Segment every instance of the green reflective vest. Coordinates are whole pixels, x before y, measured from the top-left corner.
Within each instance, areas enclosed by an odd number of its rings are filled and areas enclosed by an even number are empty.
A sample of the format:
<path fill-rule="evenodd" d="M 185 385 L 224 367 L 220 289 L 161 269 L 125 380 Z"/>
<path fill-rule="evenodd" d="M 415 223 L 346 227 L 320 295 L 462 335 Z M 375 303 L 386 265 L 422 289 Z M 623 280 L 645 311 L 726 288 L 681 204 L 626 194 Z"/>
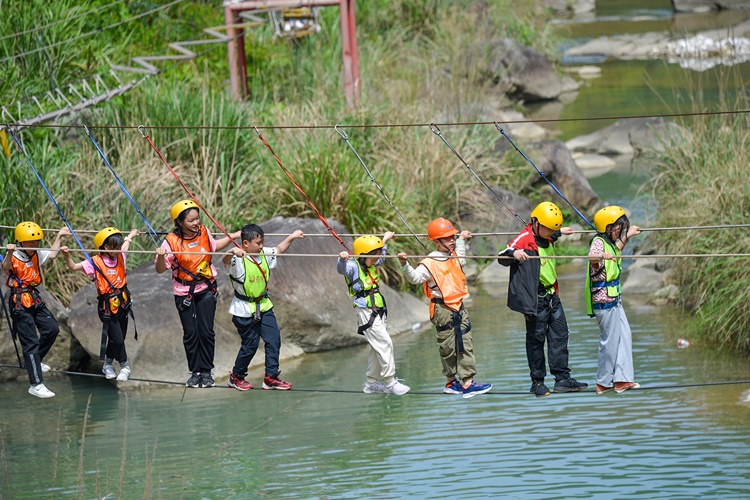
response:
<path fill-rule="evenodd" d="M 548 259 L 540 258 L 540 282 L 547 291 L 549 293 L 555 293 L 554 285 L 557 280 L 556 269 L 556 259 Z M 538 252 L 540 257 L 551 256 L 555 255 L 553 243 L 550 243 L 547 248 L 538 247 Z"/>
<path fill-rule="evenodd" d="M 270 275 L 270 270 L 265 255 L 261 253 L 259 261 L 252 262 L 249 257 L 244 257 L 243 260 L 245 275 L 243 284 L 244 298 L 235 291 L 235 296 L 243 300 L 259 303 L 259 312 L 262 313 L 271 309 L 273 305 L 267 294 L 267 286 Z"/>
<path fill-rule="evenodd" d="M 604 281 L 591 281 L 591 262 L 589 261 L 586 277 L 586 287 L 587 311 L 590 316 L 593 316 L 594 305 L 593 300 L 593 294 L 602 288 L 606 288 L 608 297 L 614 298 L 619 297 L 621 293 L 620 276 L 622 268 L 621 259 L 619 258 L 620 252 L 616 245 L 611 243 L 601 236 L 597 235 L 592 239 L 592 243 L 598 239 L 602 241 L 604 245 L 604 252 L 611 252 L 616 258 L 604 261 L 604 266 L 605 274 Z"/>
<path fill-rule="evenodd" d="M 345 278 L 349 291 L 350 296 L 357 297 L 365 297 L 368 308 L 380 308 L 384 307 L 384 300 L 378 289 L 379 279 L 379 273 L 376 267 L 372 266 L 365 270 L 361 264 L 356 260 L 353 261 L 357 264 L 358 274 L 358 278 L 351 282 L 347 275 Z M 362 286 L 362 290 L 358 292 L 353 290 L 353 285 L 359 281 Z"/>

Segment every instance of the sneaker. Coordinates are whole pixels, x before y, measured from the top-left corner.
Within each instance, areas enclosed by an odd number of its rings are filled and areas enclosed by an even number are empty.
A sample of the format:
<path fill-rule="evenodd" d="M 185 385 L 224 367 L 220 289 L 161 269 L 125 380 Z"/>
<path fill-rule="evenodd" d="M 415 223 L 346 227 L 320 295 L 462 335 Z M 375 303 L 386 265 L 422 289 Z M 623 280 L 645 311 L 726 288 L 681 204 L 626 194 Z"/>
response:
<path fill-rule="evenodd" d="M 533 394 L 538 398 L 549 396 L 550 392 L 548 388 L 543 381 L 533 381 L 529 392 Z"/>
<path fill-rule="evenodd" d="M 51 371 L 51 367 L 48 365 L 42 362 L 41 365 L 41 369 L 42 373 L 46 373 Z"/>
<path fill-rule="evenodd" d="M 443 389 L 443 393 L 448 394 L 454 394 L 459 395 L 464 393 L 463 387 L 456 379 L 451 382 L 446 384 L 446 385 Z"/>
<path fill-rule="evenodd" d="M 466 399 L 471 398 L 477 395 L 486 393 L 491 390 L 492 386 L 491 384 L 478 384 L 474 381 L 467 387 L 463 388 L 463 398 Z"/>
<path fill-rule="evenodd" d="M 129 380 L 131 373 L 131 368 L 127 365 L 123 367 L 122 366 L 121 370 L 116 379 L 118 381 L 125 381 Z"/>
<path fill-rule="evenodd" d="M 369 381 L 364 384 L 363 388 L 363 392 L 367 394 L 380 393 L 386 393 L 387 391 L 386 386 L 382 383 L 378 381 L 370 383 Z"/>
<path fill-rule="evenodd" d="M 262 385 L 262 389 L 267 390 L 275 389 L 278 390 L 289 390 L 292 388 L 292 384 L 288 382 L 278 378 L 273 378 L 268 376 L 264 374 L 264 377 Z"/>
<path fill-rule="evenodd" d="M 186 384 L 187 387 L 193 388 L 197 388 L 201 387 L 202 374 L 199 372 L 194 372 L 188 380 Z"/>
<path fill-rule="evenodd" d="M 247 391 L 253 388 L 252 384 L 247 381 L 243 378 L 236 377 L 231 370 L 229 378 L 227 385 L 240 391 Z"/>
<path fill-rule="evenodd" d="M 597 383 L 596 386 L 596 395 L 600 395 L 613 390 L 612 386 L 609 387 L 603 386 Z"/>
<path fill-rule="evenodd" d="M 43 382 L 35 386 L 30 386 L 28 392 L 32 395 L 41 398 L 51 398 L 56 395 L 46 387 Z"/>
<path fill-rule="evenodd" d="M 102 372 L 105 376 L 105 378 L 109 380 L 113 379 L 117 377 L 117 375 L 112 364 L 105 363 L 102 368 Z"/>
<path fill-rule="evenodd" d="M 639 383 L 633 382 L 615 382 L 614 387 L 614 393 L 620 394 L 628 390 L 641 388 Z"/>
<path fill-rule="evenodd" d="M 409 392 L 410 387 L 403 384 L 397 379 L 394 378 L 392 381 L 385 386 L 385 392 L 399 396 L 403 395 Z"/>
<path fill-rule="evenodd" d="M 579 382 L 572 378 L 568 378 L 568 379 L 557 381 L 554 386 L 554 392 L 559 393 L 573 392 L 577 392 L 586 389 L 588 386 L 588 384 Z"/>
<path fill-rule="evenodd" d="M 205 373 L 202 373 L 200 383 L 200 387 L 205 388 L 210 388 L 215 386 L 215 382 L 210 371 Z"/>

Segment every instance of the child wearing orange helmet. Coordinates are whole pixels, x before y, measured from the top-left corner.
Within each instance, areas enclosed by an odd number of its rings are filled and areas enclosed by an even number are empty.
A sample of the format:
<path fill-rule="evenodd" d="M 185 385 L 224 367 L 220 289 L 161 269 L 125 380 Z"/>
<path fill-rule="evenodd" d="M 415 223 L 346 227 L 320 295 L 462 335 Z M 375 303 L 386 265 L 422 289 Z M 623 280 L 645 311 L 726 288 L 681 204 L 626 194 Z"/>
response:
<path fill-rule="evenodd" d="M 587 388 L 588 384 L 576 381 L 571 375 L 568 365 L 568 349 L 569 331 L 562 304 L 559 298 L 555 259 L 544 259 L 545 256 L 554 256 L 554 243 L 561 234 L 572 234 L 570 227 L 562 227 L 563 217 L 558 206 L 550 202 L 541 202 L 531 213 L 531 222 L 499 254 L 498 262 L 505 267 L 510 266 L 510 278 L 508 290 L 508 308 L 524 314 L 526 330 L 526 351 L 532 384 L 529 392 L 540 398 L 551 394 L 544 382 L 546 367 L 544 347 L 546 340 L 549 359 L 550 372 L 555 378 L 554 392 L 576 392 Z M 530 259 L 529 256 L 542 257 Z"/>
<path fill-rule="evenodd" d="M 366 375 L 366 380 L 362 391 L 367 394 L 376 393 L 388 393 L 401 396 L 405 394 L 411 389 L 395 377 L 396 370 L 392 339 L 387 330 L 387 309 L 385 301 L 379 290 L 379 272 L 377 267 L 382 265 L 385 260 L 382 256 L 386 254 L 388 241 L 394 236 L 394 232 L 386 232 L 382 239 L 373 235 L 359 236 L 353 243 L 353 256 L 346 251 L 342 251 L 337 262 L 337 272 L 345 277 L 350 296 L 354 297 L 353 305 L 356 311 L 358 327 L 357 333 L 364 336 L 370 345 Z M 381 377 L 385 383 L 380 382 Z"/>
<path fill-rule="evenodd" d="M 134 237 L 140 235 L 140 230 L 132 229 L 126 238 L 116 227 L 107 227 L 98 232 L 94 238 L 94 248 L 105 251 L 93 255 L 90 261 L 86 259 L 77 263 L 73 261 L 67 246 L 62 246 L 61 250 L 70 271 L 81 271 L 94 281 L 97 291 L 98 304 L 97 309 L 99 317 L 103 325 L 100 359 L 104 359 L 102 371 L 106 379 L 129 380 L 131 373 L 125 346 L 128 324 L 128 315 L 133 316 L 130 293 L 127 288 L 126 267 L 126 254 Z M 121 372 L 116 374 L 113 363 L 117 359 Z M 66 229 L 63 235 L 70 235 L 70 231 Z"/>
<path fill-rule="evenodd" d="M 164 273 L 167 269 L 171 269 L 173 294 L 183 330 L 183 343 L 191 376 L 186 383 L 187 388 L 206 388 L 216 386 L 212 374 L 215 346 L 214 320 L 217 300 L 216 270 L 212 263 L 212 255 L 207 253 L 220 251 L 241 235 L 240 230 L 216 241 L 206 227 L 201 224 L 199 205 L 194 201 L 185 199 L 175 203 L 170 210 L 170 215 L 175 225 L 174 230 L 168 234 L 160 247 L 156 249 L 155 269 L 158 274 Z"/>
<path fill-rule="evenodd" d="M 6 256 L 1 266 L 8 276 L 6 284 L 10 291 L 9 303 L 12 326 L 20 341 L 30 382 L 29 394 L 41 398 L 50 398 L 56 395 L 45 386 L 42 373 L 48 372 L 51 368 L 42 361 L 53 345 L 59 333 L 58 322 L 46 306 L 37 288 L 42 282 L 40 267 L 48 261 L 57 258 L 63 231 L 58 233 L 51 250 L 37 250 L 43 237 L 43 229 L 35 222 L 20 222 L 15 229 L 15 244 L 8 244 Z"/>
<path fill-rule="evenodd" d="M 468 293 L 462 268 L 465 263 L 463 258 L 466 254 L 465 241 L 473 236 L 470 231 L 464 230 L 456 237 L 458 232 L 452 223 L 443 217 L 432 221 L 428 227 L 428 238 L 435 242 L 437 249 L 419 263 L 416 269 L 409 264 L 407 254 L 402 252 L 398 254 L 406 279 L 413 284 L 423 284 L 425 294 L 430 300 L 430 318 L 437 331 L 437 341 L 444 374 L 448 380 L 442 391 L 447 394 L 460 394 L 467 399 L 487 392 L 492 388 L 492 384 L 480 384 L 475 382 L 476 368 L 470 321 L 462 300 Z"/>
<path fill-rule="evenodd" d="M 588 315 L 596 318 L 600 328 L 600 339 L 598 353 L 598 363 L 596 393 L 603 394 L 612 390 L 619 394 L 631 389 L 636 389 L 641 386 L 634 381 L 634 371 L 632 357 L 632 335 L 620 296 L 620 282 L 621 264 L 620 253 L 632 236 L 640 234 L 641 230 L 638 226 L 631 226 L 624 210 L 618 206 L 609 206 L 601 209 L 594 215 L 594 222 L 597 232 L 590 244 L 589 263 L 586 284 L 586 294 Z"/>

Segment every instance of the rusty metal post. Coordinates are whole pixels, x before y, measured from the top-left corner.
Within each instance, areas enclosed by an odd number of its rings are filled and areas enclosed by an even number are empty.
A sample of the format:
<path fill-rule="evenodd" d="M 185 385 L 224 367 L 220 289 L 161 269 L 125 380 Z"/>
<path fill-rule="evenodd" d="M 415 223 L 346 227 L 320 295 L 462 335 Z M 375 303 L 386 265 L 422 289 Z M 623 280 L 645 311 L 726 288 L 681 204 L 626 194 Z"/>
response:
<path fill-rule="evenodd" d="M 358 55 L 358 50 L 356 32 L 355 7 L 355 0 L 350 0 L 350 6 L 348 10 L 349 17 L 348 21 L 349 29 L 350 49 L 352 61 L 352 67 L 353 93 L 355 103 L 360 100 L 361 92 L 361 82 Z"/>
<path fill-rule="evenodd" d="M 238 86 L 240 97 L 239 99 L 244 100 L 248 97 L 248 81 L 246 64 L 246 60 L 244 36 L 244 28 L 239 28 L 235 31 L 237 32 L 236 45 L 237 69 L 238 75 Z"/>
<path fill-rule="evenodd" d="M 340 19 L 342 39 L 342 49 L 343 69 L 344 87 L 347 106 L 350 110 L 354 108 L 356 99 L 355 94 L 355 80 L 353 72 L 352 41 L 352 36 L 350 22 L 350 10 L 352 6 L 352 0 L 340 0 Z"/>

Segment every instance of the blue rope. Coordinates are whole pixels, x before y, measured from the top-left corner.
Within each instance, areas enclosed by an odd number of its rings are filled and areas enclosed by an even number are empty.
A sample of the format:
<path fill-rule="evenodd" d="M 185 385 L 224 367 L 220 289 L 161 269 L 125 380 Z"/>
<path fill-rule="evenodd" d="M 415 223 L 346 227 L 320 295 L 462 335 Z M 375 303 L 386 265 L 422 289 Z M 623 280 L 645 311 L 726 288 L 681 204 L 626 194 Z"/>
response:
<path fill-rule="evenodd" d="M 86 258 L 97 272 L 109 283 L 110 289 L 114 289 L 114 287 L 105 274 L 98 268 L 80 240 L 53 196 L 49 190 L 17 137 L 9 125 L 7 128 L 19 149 L 24 155 L 34 174 L 58 212 L 73 237 L 83 252 Z"/>
<path fill-rule="evenodd" d="M 504 131 L 497 122 L 494 122 L 495 126 L 500 132 L 510 143 L 523 158 L 533 166 L 533 167 L 539 174 L 554 190 L 579 216 L 582 219 L 592 228 L 596 229 L 594 225 L 573 205 L 531 160 L 528 156 L 522 152 Z"/>
<path fill-rule="evenodd" d="M 120 179 L 103 152 L 91 134 L 88 128 L 84 124 L 84 129 L 89 138 L 97 150 L 99 154 L 122 190 L 128 199 L 142 219 L 147 229 L 147 231 L 152 240 L 157 247 L 161 245 L 161 241 L 155 229 L 154 229 L 149 221 L 142 212 L 137 204 L 134 200 L 125 186 Z"/>

